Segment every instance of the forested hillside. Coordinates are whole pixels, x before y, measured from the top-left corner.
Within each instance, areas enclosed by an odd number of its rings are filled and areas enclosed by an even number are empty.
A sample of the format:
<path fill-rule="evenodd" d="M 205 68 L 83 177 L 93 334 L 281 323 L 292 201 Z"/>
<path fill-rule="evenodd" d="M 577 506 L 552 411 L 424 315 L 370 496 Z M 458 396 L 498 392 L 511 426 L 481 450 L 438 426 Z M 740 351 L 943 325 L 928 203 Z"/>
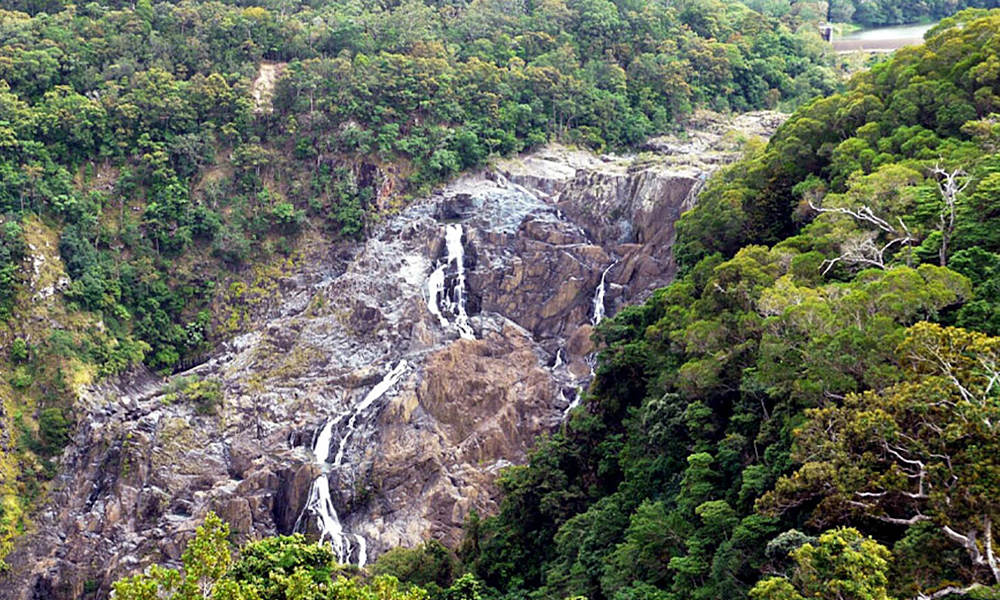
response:
<path fill-rule="evenodd" d="M 554 138 L 598 149 L 636 144 L 700 105 L 726 110 L 793 105 L 838 86 L 831 60 L 812 28 L 793 19 L 780 22 L 736 4 L 695 0 L 678 3 L 587 1 L 434 3 L 151 2 L 128 3 L 3 2 L 0 17 L 0 324 L 2 397 L 0 549 L 26 525 L 23 510 L 54 470 L 48 458 L 58 455 L 80 413 L 73 404 L 77 388 L 142 363 L 163 374 L 188 366 L 210 352 L 217 342 L 250 327 L 255 308 L 269 301 L 276 274 L 295 262 L 300 244 L 338 241 L 348 246 L 384 213 L 462 170 Z"/>
<path fill-rule="evenodd" d="M 828 5 L 827 19 L 834 22 L 851 22 L 866 26 L 877 26 L 903 24 L 941 19 L 965 8 L 996 8 L 999 4 L 994 0 L 932 0 L 924 2 L 896 2 L 889 0 L 833 0 Z"/>
<path fill-rule="evenodd" d="M 561 432 L 540 443 L 529 466 L 508 468 L 501 481 L 506 496 L 499 516 L 470 524 L 463 556 L 472 570 L 507 597 L 670 598 L 908 598 L 970 593 L 992 598 L 1000 581 L 993 523 L 1000 514 L 998 323 L 998 140 L 1000 13 L 972 10 L 947 19 L 930 32 L 925 46 L 900 50 L 889 61 L 854 77 L 847 91 L 814 101 L 797 111 L 769 142 L 710 182 L 695 208 L 680 221 L 677 252 L 685 275 L 641 306 L 629 307 L 597 329 L 604 348 L 589 399 Z"/>
<path fill-rule="evenodd" d="M 76 402 L 81 387 L 141 366 L 166 375 L 205 358 L 219 342 L 254 327 L 254 311 L 274 292 L 276 273 L 294 266 L 304 245 L 355 245 L 379 221 L 433 186 L 495 158 L 557 140 L 598 151 L 633 148 L 703 106 L 723 111 L 800 107 L 766 144 L 750 144 L 745 158 L 715 175 L 677 226 L 678 280 L 595 326 L 600 349 L 593 386 L 557 433 L 539 440 L 528 465 L 505 468 L 498 481 L 504 496 L 497 516 L 469 515 L 461 547 L 449 549 L 436 542 L 388 552 L 366 571 L 336 565 L 330 549 L 293 536 L 251 541 L 235 551 L 228 528 L 212 514 L 184 551 L 181 571 L 157 567 L 116 584 L 117 598 L 469 600 L 539 598 L 698 600 L 748 597 L 759 600 L 997 597 L 1000 581 L 994 524 L 1000 514 L 1000 13 L 977 7 L 942 20 L 921 47 L 903 49 L 841 87 L 835 61 L 814 31 L 818 18 L 882 25 L 944 15 L 966 3 L 765 3 L 580 0 L 437 2 L 151 2 L 127 3 L 2 2 L 0 25 L 0 560 L 31 525 L 30 513 L 85 407 Z M 208 413 L 219 400 L 219 383 L 189 379 L 168 394 Z"/>
<path fill-rule="evenodd" d="M 750 7 L 764 14 L 784 19 L 791 14 L 804 19 L 825 20 L 834 23 L 854 24 L 866 27 L 876 27 L 934 21 L 951 15 L 966 8 L 998 8 L 998 0 L 923 0 L 919 1 L 905 0 L 833 0 L 824 3 L 790 2 L 786 0 L 753 0 L 747 3 Z"/>

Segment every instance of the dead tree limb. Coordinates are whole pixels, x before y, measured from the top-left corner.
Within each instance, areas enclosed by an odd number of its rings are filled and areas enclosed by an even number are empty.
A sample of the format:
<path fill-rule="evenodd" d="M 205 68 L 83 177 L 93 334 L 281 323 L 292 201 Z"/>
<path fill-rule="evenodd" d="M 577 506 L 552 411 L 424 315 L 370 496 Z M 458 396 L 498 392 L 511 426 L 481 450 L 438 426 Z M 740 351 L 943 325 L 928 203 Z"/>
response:
<path fill-rule="evenodd" d="M 962 169 L 956 169 L 950 172 L 942 169 L 938 163 L 932 168 L 943 203 L 939 216 L 939 228 L 942 238 L 939 250 L 939 266 L 947 266 L 949 245 L 954 232 L 956 217 L 956 208 L 959 200 L 958 196 L 964 191 L 971 181 L 971 177 Z"/>
<path fill-rule="evenodd" d="M 862 224 L 873 226 L 879 231 L 868 231 L 841 243 L 841 254 L 837 258 L 824 260 L 821 267 L 825 276 L 838 262 L 886 269 L 888 254 L 895 246 L 908 244 L 916 240 L 900 217 L 897 226 L 879 216 L 868 206 L 852 209 L 844 207 L 828 208 L 817 206 L 810 200 L 809 205 L 815 212 L 837 214 L 847 216 Z M 888 242 L 881 244 L 876 240 L 884 233 L 888 238 Z"/>

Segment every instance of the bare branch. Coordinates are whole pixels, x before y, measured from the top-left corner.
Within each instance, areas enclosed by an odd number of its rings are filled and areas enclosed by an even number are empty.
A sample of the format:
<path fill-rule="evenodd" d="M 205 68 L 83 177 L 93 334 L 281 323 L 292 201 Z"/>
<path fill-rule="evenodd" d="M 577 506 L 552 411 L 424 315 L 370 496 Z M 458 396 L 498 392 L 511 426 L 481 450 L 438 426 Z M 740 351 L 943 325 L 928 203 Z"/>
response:
<path fill-rule="evenodd" d="M 946 266 L 948 257 L 948 250 L 951 238 L 954 232 L 958 199 L 958 195 L 962 193 L 971 182 L 971 178 L 963 169 L 957 169 L 949 172 L 941 168 L 939 163 L 931 170 L 937 181 L 938 189 L 944 203 L 939 214 L 939 226 L 942 239 L 939 251 L 939 266 Z"/>
<path fill-rule="evenodd" d="M 964 547 L 967 551 L 973 564 L 978 566 L 985 565 L 987 562 L 980 551 L 977 541 L 977 531 L 970 531 L 964 535 L 957 532 L 949 526 L 942 526 L 942 531 L 948 538 Z"/>
<path fill-rule="evenodd" d="M 875 518 L 883 522 L 898 525 L 902 525 L 906 526 L 913 525 L 920 522 L 929 521 L 930 517 L 921 514 L 917 514 L 905 519 L 886 516 L 876 516 Z"/>
<path fill-rule="evenodd" d="M 1000 566 L 996 557 L 993 551 L 992 528 L 992 521 L 989 515 L 984 515 L 984 533 L 986 560 L 996 583 L 1000 583 Z"/>
<path fill-rule="evenodd" d="M 917 523 L 932 520 L 929 516 L 918 513 L 910 517 L 906 518 L 894 517 L 886 515 L 869 514 L 870 517 L 882 522 L 896 525 L 909 526 Z M 847 500 L 848 505 L 872 511 L 875 507 L 871 504 L 863 502 Z"/>
<path fill-rule="evenodd" d="M 809 204 L 810 208 L 821 213 L 829 213 L 840 214 L 852 217 L 856 220 L 869 223 L 888 233 L 895 233 L 895 230 L 888 222 L 874 214 L 871 208 L 867 206 L 863 206 L 855 211 L 844 207 L 832 208 L 828 208 L 817 206 L 810 199 Z"/>
<path fill-rule="evenodd" d="M 860 223 L 874 226 L 880 231 L 868 231 L 858 236 L 848 239 L 841 243 L 841 256 L 826 260 L 821 266 L 824 276 L 840 261 L 858 265 L 864 265 L 886 269 L 886 255 L 896 244 L 904 245 L 916 240 L 900 217 L 898 229 L 882 218 L 876 215 L 869 206 L 863 206 L 857 209 L 843 207 L 829 208 L 818 206 L 810 200 L 809 207 L 820 213 L 828 213 L 849 216 Z M 890 235 L 888 242 L 880 246 L 875 241 L 881 233 Z"/>
<path fill-rule="evenodd" d="M 967 595 L 972 591 L 983 586 L 977 582 L 965 587 L 949 586 L 928 594 L 921 592 L 912 600 L 936 600 L 951 595 Z"/>

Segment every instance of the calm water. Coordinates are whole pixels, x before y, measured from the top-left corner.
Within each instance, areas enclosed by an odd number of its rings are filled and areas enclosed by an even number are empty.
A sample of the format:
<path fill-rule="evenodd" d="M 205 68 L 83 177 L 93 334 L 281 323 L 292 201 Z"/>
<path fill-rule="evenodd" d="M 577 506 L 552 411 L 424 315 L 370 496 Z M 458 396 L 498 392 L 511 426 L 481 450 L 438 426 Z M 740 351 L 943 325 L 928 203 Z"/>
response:
<path fill-rule="evenodd" d="M 862 30 L 856 31 L 839 39 L 848 40 L 861 40 L 868 41 L 901 39 L 922 38 L 925 32 L 932 28 L 936 23 L 928 24 L 905 25 Z"/>

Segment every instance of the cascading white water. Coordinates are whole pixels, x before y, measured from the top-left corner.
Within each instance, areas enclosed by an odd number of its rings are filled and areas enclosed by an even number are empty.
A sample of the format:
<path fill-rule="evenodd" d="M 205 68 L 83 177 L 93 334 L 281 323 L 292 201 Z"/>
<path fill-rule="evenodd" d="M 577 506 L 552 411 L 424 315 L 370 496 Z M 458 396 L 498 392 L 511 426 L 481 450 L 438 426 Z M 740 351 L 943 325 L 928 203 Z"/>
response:
<path fill-rule="evenodd" d="M 343 413 L 329 419 L 316 437 L 313 447 L 314 456 L 324 472 L 314 480 L 305 509 L 295 525 L 295 529 L 299 530 L 302 519 L 306 511 L 315 515 L 320 533 L 320 542 L 329 540 L 338 562 L 343 563 L 349 560 L 354 549 L 350 537 L 357 543 L 357 559 L 359 568 L 367 563 L 367 542 L 361 534 L 345 534 L 332 500 L 328 473 L 331 468 L 336 469 L 341 468 L 347 443 L 355 429 L 358 417 L 367 410 L 390 389 L 394 386 L 409 369 L 410 365 L 406 360 L 402 360 L 382 378 L 349 413 Z M 351 414 L 347 426 L 339 441 L 338 448 L 332 467 L 328 462 L 331 448 L 334 427 L 342 421 L 347 414 Z"/>
<path fill-rule="evenodd" d="M 475 339 L 475 335 L 470 326 L 466 310 L 465 289 L 464 248 L 462 242 L 463 230 L 461 224 L 447 224 L 445 231 L 446 246 L 450 263 L 453 260 L 456 264 L 456 283 L 454 287 L 454 307 L 456 311 L 456 325 L 462 338 Z"/>
<path fill-rule="evenodd" d="M 328 419 L 314 441 L 313 448 L 313 452 L 318 463 L 324 463 L 328 460 L 331 445 L 333 428 L 345 417 L 347 413 L 343 413 L 332 418 Z"/>
<path fill-rule="evenodd" d="M 551 367 L 552 371 L 555 371 L 564 365 L 562 354 L 562 348 L 557 349 L 557 350 L 553 366 Z"/>
<path fill-rule="evenodd" d="M 466 307 L 465 286 L 464 247 L 462 243 L 463 229 L 461 224 L 453 223 L 445 225 L 446 258 L 435 269 L 428 278 L 428 310 L 439 319 L 443 328 L 449 324 L 444 316 L 441 307 L 455 315 L 455 326 L 458 330 L 460 337 L 467 339 L 475 339 L 475 334 L 470 325 Z M 452 294 L 446 293 L 446 269 L 452 264 L 455 268 L 455 283 Z"/>
<path fill-rule="evenodd" d="M 383 396 L 402 376 L 409 368 L 409 363 L 405 360 L 401 360 L 379 383 L 374 386 L 364 398 L 353 410 L 345 432 L 341 438 L 333 464 L 333 468 L 339 468 L 342 464 L 343 458 L 347 443 L 355 428 L 357 417 L 371 406 L 377 400 Z"/>
<path fill-rule="evenodd" d="M 362 568 L 366 565 L 367 561 L 367 544 L 365 538 L 359 534 L 355 534 L 355 538 L 358 544 L 358 567 Z"/>
<path fill-rule="evenodd" d="M 320 531 L 320 543 L 329 538 L 335 555 L 340 563 L 348 559 L 350 549 L 337 513 L 334 507 L 330 493 L 328 475 L 322 474 L 315 480 L 311 489 L 307 507 L 317 516 L 317 520 Z"/>
<path fill-rule="evenodd" d="M 564 409 L 562 417 L 564 421 L 569 415 L 576 407 L 580 405 L 581 401 L 581 395 L 578 389 L 577 391 L 574 392 L 574 396 L 565 409 Z M 561 390 L 560 397 L 565 401 L 565 395 Z"/>
<path fill-rule="evenodd" d="M 438 265 L 428 278 L 428 308 L 430 312 L 438 318 L 442 327 L 448 327 L 448 321 L 441 312 L 439 306 L 439 299 L 444 295 L 445 289 L 445 270 L 448 263 L 445 261 Z"/>
<path fill-rule="evenodd" d="M 601 277 L 600 282 L 595 291 L 593 302 L 593 308 L 592 325 L 596 326 L 602 321 L 606 314 L 605 309 L 606 279 L 608 273 L 618 262 L 614 262 L 603 271 Z"/>

